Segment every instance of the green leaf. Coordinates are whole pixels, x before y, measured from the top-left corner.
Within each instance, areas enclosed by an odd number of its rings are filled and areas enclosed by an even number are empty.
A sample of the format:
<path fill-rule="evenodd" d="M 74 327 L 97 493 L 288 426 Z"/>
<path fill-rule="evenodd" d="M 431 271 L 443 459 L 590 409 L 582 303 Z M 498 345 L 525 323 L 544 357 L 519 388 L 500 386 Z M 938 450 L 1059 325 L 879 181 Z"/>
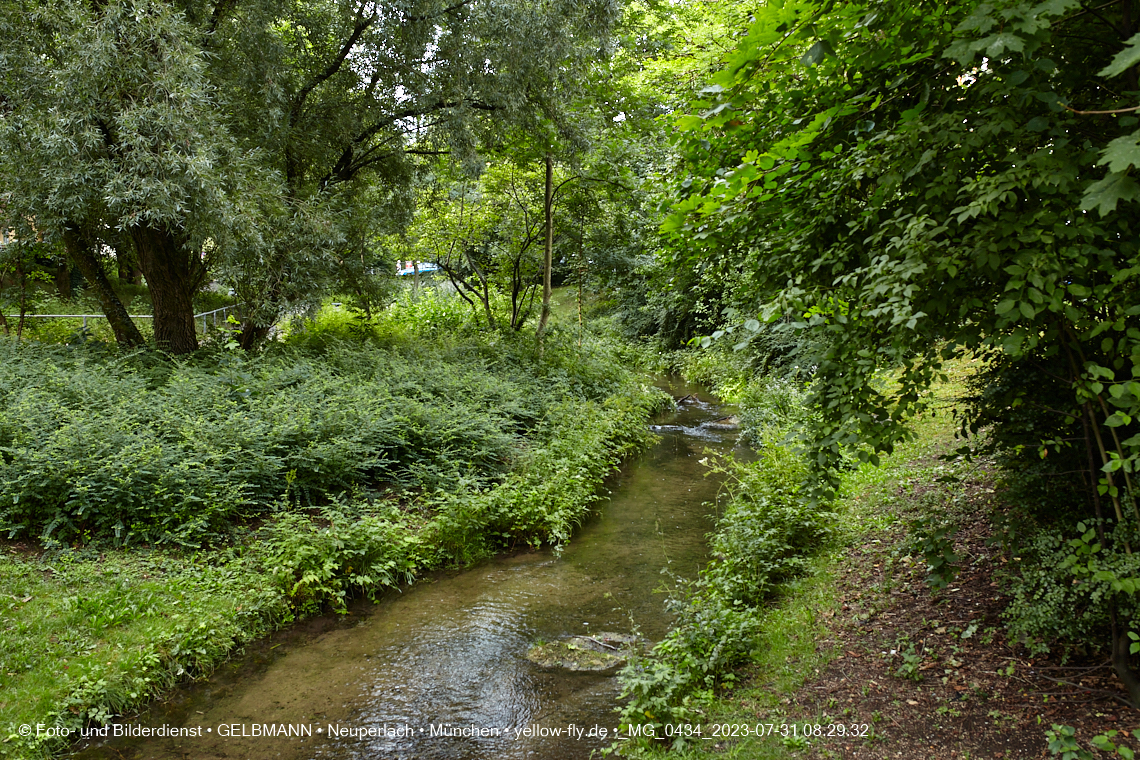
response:
<path fill-rule="evenodd" d="M 690 114 L 679 117 L 675 123 L 677 127 L 680 131 L 691 131 L 700 128 L 704 123 L 700 117 L 695 115 Z"/>
<path fill-rule="evenodd" d="M 1024 40 L 1013 34 L 1007 32 L 1003 32 L 986 39 L 977 44 L 985 46 L 986 55 L 990 58 L 995 58 L 1000 56 L 1006 51 L 1020 52 L 1024 50 Z"/>
<path fill-rule="evenodd" d="M 835 53 L 830 44 L 825 40 L 817 40 L 801 58 L 801 63 L 807 66 L 813 66 L 819 63 L 828 55 L 836 57 Z"/>
<path fill-rule="evenodd" d="M 1111 141 L 1101 155 L 1098 165 L 1108 165 L 1111 172 L 1123 172 L 1132 166 L 1140 166 L 1140 130 L 1128 135 L 1119 137 Z"/>
<path fill-rule="evenodd" d="M 1060 16 L 1065 14 L 1068 10 L 1080 7 L 1080 0 L 1045 0 L 1032 9 L 1030 13 L 1033 17 L 1048 16 Z"/>
<path fill-rule="evenodd" d="M 1134 180 L 1121 173 L 1111 172 L 1105 178 L 1091 184 L 1086 190 L 1080 206 L 1084 210 L 1096 209 L 1102 217 L 1114 211 L 1119 201 L 1124 200 L 1140 200 L 1140 188 Z"/>
<path fill-rule="evenodd" d="M 1126 47 L 1114 57 L 1113 61 L 1106 67 L 1097 73 L 1102 77 L 1113 77 L 1121 74 L 1140 62 L 1140 33 L 1136 33 L 1125 43 Z"/>

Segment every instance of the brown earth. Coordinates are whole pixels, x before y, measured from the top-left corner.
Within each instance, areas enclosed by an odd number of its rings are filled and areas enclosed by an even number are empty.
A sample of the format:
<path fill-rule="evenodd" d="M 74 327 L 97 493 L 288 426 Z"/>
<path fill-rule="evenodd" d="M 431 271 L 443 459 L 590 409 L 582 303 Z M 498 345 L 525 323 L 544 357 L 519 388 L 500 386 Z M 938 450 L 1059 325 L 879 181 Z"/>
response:
<path fill-rule="evenodd" d="M 817 646 L 831 650 L 836 658 L 790 700 L 789 713 L 805 720 L 827 715 L 844 724 L 872 724 L 874 737 L 870 741 L 833 739 L 814 743 L 808 757 L 865 760 L 891 758 L 1003 758 L 1049 758 L 1045 733 L 1055 723 L 1074 727 L 1081 747 L 1088 747 L 1093 736 L 1115 730 L 1124 734 L 1140 727 L 1140 711 L 1126 705 L 1124 691 L 1112 671 L 1107 655 L 1063 658 L 1057 653 L 1037 657 L 1006 637 L 1000 617 L 1007 603 L 999 582 L 1002 567 L 1010 560 L 985 541 L 992 533 L 987 516 L 999 504 L 992 485 L 984 475 L 964 487 L 969 510 L 962 510 L 954 547 L 963 569 L 946 589 L 934 592 L 925 584 L 926 562 L 898 550 L 905 540 L 905 530 L 870 532 L 862 545 L 850 548 L 837 573 L 839 609 L 823 613 L 832 635 Z M 1129 746 L 1140 754 L 1140 742 L 1128 738 Z M 915 500 L 914 491 L 896 504 Z"/>

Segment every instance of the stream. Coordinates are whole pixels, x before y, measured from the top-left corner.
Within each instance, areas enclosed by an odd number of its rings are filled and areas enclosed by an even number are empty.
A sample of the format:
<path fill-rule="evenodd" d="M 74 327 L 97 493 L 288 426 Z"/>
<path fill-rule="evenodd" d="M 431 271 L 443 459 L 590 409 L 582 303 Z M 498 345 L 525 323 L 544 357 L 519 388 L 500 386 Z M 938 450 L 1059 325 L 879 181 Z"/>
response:
<path fill-rule="evenodd" d="M 719 483 L 699 464 L 706 448 L 727 452 L 736 446 L 737 432 L 715 422 L 732 411 L 711 403 L 704 389 L 675 382 L 665 388 L 678 399 L 693 393 L 700 399 L 654 420 L 660 442 L 627 462 L 607 483 L 611 491 L 560 554 L 547 550 L 502 557 L 465 571 L 434 574 L 373 604 L 361 602 L 346 616 L 311 620 L 257 644 L 205 682 L 183 687 L 129 724 L 140 727 L 181 727 L 200 736 L 92 739 L 72 756 L 84 760 L 222 758 L 301 760 L 412 759 L 578 760 L 615 740 L 618 684 L 614 676 L 542 668 L 525 658 L 532 644 L 600 632 L 635 632 L 653 642 L 665 635 L 671 620 L 658 589 L 671 584 L 670 575 L 691 579 L 707 559 L 706 535 L 713 525 L 705 503 L 714 500 Z M 276 730 L 306 727 L 310 735 L 266 736 Z"/>

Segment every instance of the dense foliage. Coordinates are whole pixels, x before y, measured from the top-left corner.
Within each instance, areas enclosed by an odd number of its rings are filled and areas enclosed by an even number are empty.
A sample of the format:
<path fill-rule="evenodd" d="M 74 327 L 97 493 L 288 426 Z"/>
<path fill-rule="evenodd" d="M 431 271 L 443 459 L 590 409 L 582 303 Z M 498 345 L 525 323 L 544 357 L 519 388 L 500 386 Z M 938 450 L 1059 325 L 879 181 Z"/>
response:
<path fill-rule="evenodd" d="M 179 361 L 147 353 L 120 354 L 98 344 L 59 346 L 2 341 L 0 471 L 5 532 L 18 538 L 0 563 L 0 583 L 23 599 L 0 644 L 0 711 L 9 739 L 0 744 L 0 757 L 47 757 L 65 746 L 59 736 L 18 736 L 16 725 L 37 722 L 70 729 L 113 720 L 188 675 L 203 675 L 243 643 L 302 616 L 330 610 L 344 613 L 353 597 L 375 597 L 436 567 L 468 564 L 508 548 L 563 544 L 591 507 L 602 481 L 622 459 L 652 439 L 644 421 L 664 396 L 617 363 L 613 346 L 588 336 L 583 345 L 556 324 L 538 352 L 533 336 L 481 332 L 463 302 L 423 289 L 370 318 L 338 307 L 327 308 L 316 322 L 296 322 L 285 341 L 251 356 L 233 342 Z M 37 544 L 43 553 L 27 557 L 11 548 Z"/>
<path fill-rule="evenodd" d="M 454 162 L 476 172 L 483 149 L 498 142 L 504 130 L 529 135 L 547 151 L 566 131 L 566 111 L 581 75 L 610 49 L 609 32 L 620 10 L 613 2 L 363 2 L 344 0 L 316 3 L 126 0 L 93 4 L 38 0 L 6 0 L 0 4 L 0 147 L 3 225 L 17 228 L 21 246 L 39 238 L 61 245 L 92 284 L 100 284 L 105 253 L 135 257 L 154 295 L 156 342 L 177 354 L 196 349 L 190 302 L 195 291 L 214 277 L 226 281 L 246 304 L 243 345 L 255 345 L 281 315 L 314 305 L 334 287 L 377 301 L 375 269 L 387 263 L 375 239 L 399 231 L 409 218 L 417 156 L 449 155 Z M 109 286 L 100 288 L 103 304 L 124 346 L 143 343 Z"/>
<path fill-rule="evenodd" d="M 1135 629 L 1136 568 L 1129 562 L 1139 520 L 1131 479 L 1140 451 L 1135 418 L 1140 408 L 1140 304 L 1136 297 L 1138 195 L 1130 173 L 1136 156 L 1136 3 L 1126 0 L 1092 8 L 1073 0 L 1028 3 L 1005 0 L 996 3 L 786 2 L 757 8 L 751 26 L 678 126 L 685 134 L 681 199 L 665 229 L 672 237 L 673 269 L 725 290 L 717 307 L 736 307 L 745 317 L 786 318 L 826 347 L 817 364 L 810 403 L 818 410 L 800 429 L 822 481 L 833 484 L 848 451 L 874 462 L 907 436 L 907 425 L 947 359 L 973 354 L 986 362 L 985 384 L 964 409 L 963 428 L 968 434 L 992 425 L 990 443 L 1006 452 L 1015 471 L 1044 460 L 1047 472 L 1083 471 L 1083 483 L 1055 484 L 1053 498 L 1034 500 L 1024 516 L 1056 537 L 1030 553 L 1048 572 L 1057 592 L 1025 594 L 1089 607 L 1088 625 L 1110 633 L 1116 671 L 1138 703 L 1140 695 L 1126 633 Z M 1043 607 L 1029 630 L 1042 643 L 1061 633 Z M 736 334 L 756 332 L 753 320 Z"/>
<path fill-rule="evenodd" d="M 631 379 L 600 356 L 555 341 L 539 359 L 525 342 L 501 338 L 492 343 L 430 345 L 405 341 L 392 348 L 336 340 L 327 334 L 318 341 L 302 333 L 296 340 L 317 348 L 283 347 L 255 356 L 222 348 L 189 361 L 171 361 L 143 354 L 120 357 L 81 347 L 55 348 L 5 342 L 0 370 L 0 517 L 7 535 L 66 541 L 92 536 L 121 542 L 196 543 L 222 534 L 233 521 L 291 505 L 308 508 L 338 496 L 408 499 L 440 492 L 483 490 L 513 471 L 525 472 L 534 457 L 557 457 L 564 424 L 588 424 L 591 406 L 618 392 Z M 426 338 L 441 307 L 431 298 L 417 302 L 405 319 L 424 321 Z M 523 520 L 514 535 L 548 535 L 534 523 Z M 534 504 L 543 515 L 553 505 Z M 554 530 L 564 540 L 565 526 Z"/>

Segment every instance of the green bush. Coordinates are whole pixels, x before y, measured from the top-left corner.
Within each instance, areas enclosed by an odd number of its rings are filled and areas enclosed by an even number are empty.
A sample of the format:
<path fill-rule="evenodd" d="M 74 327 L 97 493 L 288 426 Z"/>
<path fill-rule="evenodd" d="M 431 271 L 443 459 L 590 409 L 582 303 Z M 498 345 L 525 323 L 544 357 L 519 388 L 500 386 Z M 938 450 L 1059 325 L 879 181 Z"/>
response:
<path fill-rule="evenodd" d="M 669 602 L 678 619 L 668 635 L 645 658 L 633 658 L 620 675 L 624 694 L 629 700 L 622 712 L 623 724 L 650 723 L 659 726 L 673 722 L 693 722 L 694 708 L 718 682 L 731 677 L 729 671 L 747 659 L 756 646 L 763 606 L 779 593 L 782 587 L 807 571 L 809 558 L 834 534 L 837 517 L 832 511 L 813 503 L 803 488 L 807 469 L 803 459 L 782 444 L 781 430 L 774 426 L 763 433 L 757 462 L 743 463 L 727 457 L 710 462 L 711 472 L 723 478 L 729 498 L 711 540 L 715 559 L 696 580 L 682 585 L 681 594 Z"/>
<path fill-rule="evenodd" d="M 1073 533 L 1042 529 L 1035 533 L 1020 550 L 1010 574 L 1008 588 L 1011 600 L 1004 614 L 1011 636 L 1021 639 L 1032 652 L 1048 651 L 1055 646 L 1067 647 L 1073 643 L 1103 640 L 1105 631 L 1110 628 L 1109 609 L 1114 609 L 1125 628 L 1140 632 L 1140 555 L 1123 550 L 1127 539 L 1136 535 L 1134 524 L 1126 523 L 1112 531 L 1110 525 L 1106 530 L 1111 540 L 1108 548 L 1101 545 L 1092 526 L 1080 522 Z"/>
<path fill-rule="evenodd" d="M 404 336 L 390 341 L 334 339 L 338 315 L 316 322 L 317 333 L 296 345 L 270 345 L 262 355 L 250 355 L 216 346 L 181 361 L 148 352 L 121 356 L 96 346 L 53 347 L 0 340 L 0 528 L 10 536 L 31 536 L 67 542 L 91 537 L 118 542 L 198 544 L 224 536 L 234 522 L 272 509 L 283 500 L 294 507 L 321 506 L 338 497 L 371 498 L 489 488 L 521 466 L 548 441 L 560 440 L 548 428 L 590 418 L 598 404 L 614 394 L 643 394 L 632 375 L 615 364 L 606 346 L 576 347 L 573 337 L 553 330 L 540 354 L 529 336 L 491 333 L 456 342 L 453 328 L 462 314 L 452 303 L 427 297 L 398 304 L 375 321 L 404 326 Z M 432 341 L 434 327 L 405 323 L 428 316 L 449 337 Z M 425 330 L 417 340 L 407 339 L 413 328 Z M 536 484 L 534 497 L 552 503 Z M 561 526 L 563 517 L 543 517 Z"/>
<path fill-rule="evenodd" d="M 803 573 L 807 568 L 810 555 L 832 535 L 838 518 L 833 512 L 813 504 L 803 490 L 808 471 L 804 459 L 782 444 L 777 432 L 771 431 L 765 434 L 758 462 L 745 464 L 727 458 L 712 464 L 712 471 L 725 477 L 732 494 L 713 538 L 713 552 L 720 560 L 710 566 L 708 581 L 718 594 L 736 604 L 756 607 L 768 599 L 781 584 Z"/>
<path fill-rule="evenodd" d="M 304 612 L 314 612 L 327 605 L 343 613 L 350 598 L 365 595 L 372 598 L 384 590 L 412 581 L 421 567 L 430 566 L 423 537 L 405 516 L 395 509 L 376 514 L 355 514 L 341 504 L 322 508 L 319 521 L 298 513 L 285 513 L 272 520 L 260 533 L 256 553 L 276 586 Z"/>

